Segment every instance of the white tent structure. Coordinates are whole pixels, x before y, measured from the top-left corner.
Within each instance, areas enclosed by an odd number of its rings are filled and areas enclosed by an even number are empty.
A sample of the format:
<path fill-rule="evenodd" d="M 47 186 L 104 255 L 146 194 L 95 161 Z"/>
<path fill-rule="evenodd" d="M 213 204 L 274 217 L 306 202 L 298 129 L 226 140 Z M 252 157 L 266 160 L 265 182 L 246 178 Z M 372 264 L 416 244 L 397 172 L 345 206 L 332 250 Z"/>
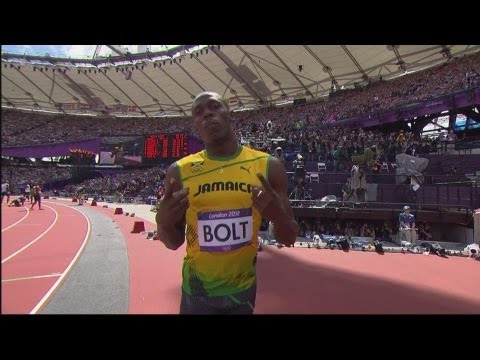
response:
<path fill-rule="evenodd" d="M 218 92 L 228 99 L 232 109 L 258 107 L 273 104 L 284 104 L 292 100 L 312 101 L 328 94 L 332 88 L 346 88 L 395 77 L 443 63 L 454 57 L 480 50 L 480 45 L 200 45 L 180 45 L 153 52 L 157 45 L 137 46 L 141 52 L 133 53 L 118 45 L 92 45 L 92 56 L 73 59 L 48 54 L 38 55 L 12 53 L 2 48 L 1 84 L 2 106 L 79 114 L 99 114 L 106 111 L 114 115 L 143 116 L 189 116 L 192 99 L 199 93 L 208 90 Z"/>

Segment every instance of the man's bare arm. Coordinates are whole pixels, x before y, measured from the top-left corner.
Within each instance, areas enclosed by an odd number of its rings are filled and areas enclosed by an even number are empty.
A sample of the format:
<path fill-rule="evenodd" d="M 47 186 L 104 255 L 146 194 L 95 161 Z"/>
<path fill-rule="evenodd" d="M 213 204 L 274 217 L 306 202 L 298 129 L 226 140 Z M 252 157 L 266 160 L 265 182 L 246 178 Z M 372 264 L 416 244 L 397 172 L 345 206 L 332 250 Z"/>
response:
<path fill-rule="evenodd" d="M 156 216 L 157 232 L 160 239 L 168 249 L 175 250 L 179 248 L 185 241 L 185 217 L 186 211 L 189 205 L 188 198 L 188 188 L 180 189 L 180 176 L 178 168 L 175 163 L 168 168 L 165 180 L 165 195 L 159 204 Z"/>

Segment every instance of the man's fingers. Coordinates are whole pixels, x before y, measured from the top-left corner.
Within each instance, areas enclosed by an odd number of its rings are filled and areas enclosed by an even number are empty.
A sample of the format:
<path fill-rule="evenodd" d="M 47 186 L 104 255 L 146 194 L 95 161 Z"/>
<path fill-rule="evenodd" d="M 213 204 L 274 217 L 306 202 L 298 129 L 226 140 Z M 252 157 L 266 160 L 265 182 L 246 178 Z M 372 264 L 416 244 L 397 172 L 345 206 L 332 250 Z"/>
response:
<path fill-rule="evenodd" d="M 189 202 L 188 197 L 185 197 L 183 198 L 177 202 L 176 206 L 178 207 L 187 209 L 189 206 Z"/>
<path fill-rule="evenodd" d="M 174 192 L 172 196 L 176 201 L 179 201 L 184 198 L 188 197 L 189 192 L 189 188 L 184 188 L 180 190 Z"/>
<path fill-rule="evenodd" d="M 164 205 L 165 209 L 171 209 L 175 207 L 180 204 L 188 203 L 188 200 L 189 188 L 183 188 L 183 189 L 176 191 L 168 198 L 164 197 L 160 202 Z"/>
<path fill-rule="evenodd" d="M 252 198 L 252 203 L 255 207 L 259 208 L 262 203 L 259 198 L 255 195 L 253 195 Z"/>
<path fill-rule="evenodd" d="M 261 173 L 257 173 L 257 176 L 260 180 L 265 190 L 269 192 L 273 192 L 273 189 L 271 185 L 264 177 Z"/>
<path fill-rule="evenodd" d="M 184 198 L 171 207 L 170 210 L 172 212 L 172 216 L 173 214 L 178 215 L 179 213 L 183 216 L 187 210 L 189 206 L 189 202 L 188 198 Z"/>
<path fill-rule="evenodd" d="M 182 206 L 177 206 L 171 209 L 169 219 L 171 219 L 172 222 L 175 223 L 185 215 L 187 208 L 185 205 L 180 205 Z"/>
<path fill-rule="evenodd" d="M 189 202 L 188 197 L 185 196 L 178 201 L 174 199 L 172 199 L 166 203 L 160 206 L 157 210 L 156 219 L 157 223 L 162 222 L 169 224 L 178 222 L 185 214 L 189 206 Z"/>
<path fill-rule="evenodd" d="M 175 191 L 177 186 L 176 185 L 177 182 L 176 179 L 172 177 L 173 178 L 170 178 L 169 184 L 167 184 L 165 191 L 165 195 L 163 195 L 167 198 L 169 198 L 172 196 Z"/>
<path fill-rule="evenodd" d="M 173 191 L 175 180 L 174 178 L 170 178 L 170 182 L 168 184 L 164 184 L 166 185 L 165 187 L 164 198 L 170 198 L 172 195 L 174 191 Z"/>
<path fill-rule="evenodd" d="M 269 203 L 269 202 L 270 201 L 265 198 L 266 194 L 260 189 L 258 193 L 252 193 L 252 205 L 261 213 L 262 213 Z"/>
<path fill-rule="evenodd" d="M 263 189 L 261 187 L 257 186 L 252 186 L 252 198 L 260 197 L 263 192 Z"/>

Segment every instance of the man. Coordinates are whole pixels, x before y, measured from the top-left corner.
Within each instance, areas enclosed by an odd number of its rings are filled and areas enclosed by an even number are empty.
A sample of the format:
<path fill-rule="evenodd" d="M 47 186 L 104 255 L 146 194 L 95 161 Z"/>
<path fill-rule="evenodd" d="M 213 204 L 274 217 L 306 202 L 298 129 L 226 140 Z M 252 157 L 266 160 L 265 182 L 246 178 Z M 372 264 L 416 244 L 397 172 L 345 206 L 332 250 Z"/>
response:
<path fill-rule="evenodd" d="M 452 128 L 446 136 L 446 152 L 449 154 L 453 154 L 453 153 L 455 149 L 455 143 L 457 139 L 457 137 Z"/>
<path fill-rule="evenodd" d="M 32 202 L 32 199 L 30 199 L 30 185 L 28 184 L 27 183 L 24 189 L 24 195 L 27 200 L 29 200 L 29 202 Z"/>
<path fill-rule="evenodd" d="M 418 229 L 419 231 L 418 235 L 418 239 L 421 240 L 432 241 L 433 237 L 432 233 L 431 232 L 430 227 L 428 224 L 424 224 L 426 225 L 420 224 Z"/>
<path fill-rule="evenodd" d="M 11 201 L 9 205 L 8 203 L 8 207 L 15 206 L 15 207 L 19 207 L 24 205 L 26 199 L 25 196 L 22 195 L 17 198 Z"/>
<path fill-rule="evenodd" d="M 2 182 L 1 187 L 1 202 L 3 205 L 3 200 L 6 195 L 7 197 L 7 206 L 10 200 L 10 185 L 8 180 L 4 182 Z"/>
<path fill-rule="evenodd" d="M 284 155 L 282 147 L 279 146 L 275 148 L 274 152 L 274 156 L 278 158 L 283 164 L 285 161 Z"/>
<path fill-rule="evenodd" d="M 258 234 L 262 218 L 275 223 L 274 229 L 276 240 L 289 247 L 294 243 L 298 230 L 287 196 L 288 181 L 285 169 L 279 159 L 262 152 L 239 145 L 231 125 L 231 116 L 226 102 L 217 93 L 203 92 L 194 99 L 192 106 L 192 116 L 195 129 L 205 143 L 205 150 L 188 156 L 171 165 L 167 171 L 165 195 L 158 207 L 156 218 L 158 235 L 167 248 L 176 250 L 187 240 L 187 251 L 183 265 L 182 298 L 180 308 L 180 314 L 253 314 L 256 296 L 256 273 L 255 266 L 257 250 Z"/>
<path fill-rule="evenodd" d="M 340 143 L 335 150 L 333 155 L 334 161 L 334 168 L 336 172 L 341 171 L 345 171 L 346 166 L 349 159 L 348 157 L 348 153 L 345 147 L 344 146 L 343 142 L 340 142 Z"/>
<path fill-rule="evenodd" d="M 367 191 L 368 187 L 367 186 L 365 170 L 364 166 L 354 165 L 351 170 L 351 178 L 350 185 L 353 192 L 353 202 L 367 202 Z"/>
<path fill-rule="evenodd" d="M 34 205 L 38 203 L 38 206 L 39 210 L 42 210 L 41 205 L 41 198 L 42 194 L 41 189 L 39 185 L 35 185 L 33 189 L 34 192 L 33 197 L 34 201 L 31 206 L 30 210 L 33 211 L 34 209 Z"/>
<path fill-rule="evenodd" d="M 400 236 L 400 241 L 406 241 L 415 246 L 417 236 L 416 232 L 415 219 L 414 215 L 410 213 L 410 206 L 404 206 L 404 212 L 400 214 L 399 218 L 400 228 L 399 226 Z"/>
<path fill-rule="evenodd" d="M 353 191 L 351 188 L 351 177 L 349 176 L 348 175 L 346 183 L 342 186 L 342 200 L 345 201 L 350 201 L 350 200 L 353 195 Z"/>

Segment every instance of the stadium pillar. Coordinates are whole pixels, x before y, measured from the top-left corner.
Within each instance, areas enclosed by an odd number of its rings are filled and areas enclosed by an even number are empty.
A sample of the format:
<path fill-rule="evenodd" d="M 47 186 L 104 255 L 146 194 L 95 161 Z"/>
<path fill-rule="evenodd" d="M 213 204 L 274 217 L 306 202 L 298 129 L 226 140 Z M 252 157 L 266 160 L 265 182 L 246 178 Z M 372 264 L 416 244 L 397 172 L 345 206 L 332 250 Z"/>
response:
<path fill-rule="evenodd" d="M 449 130 L 452 129 L 454 129 L 455 124 L 456 120 L 456 114 L 450 112 L 449 117 Z"/>

